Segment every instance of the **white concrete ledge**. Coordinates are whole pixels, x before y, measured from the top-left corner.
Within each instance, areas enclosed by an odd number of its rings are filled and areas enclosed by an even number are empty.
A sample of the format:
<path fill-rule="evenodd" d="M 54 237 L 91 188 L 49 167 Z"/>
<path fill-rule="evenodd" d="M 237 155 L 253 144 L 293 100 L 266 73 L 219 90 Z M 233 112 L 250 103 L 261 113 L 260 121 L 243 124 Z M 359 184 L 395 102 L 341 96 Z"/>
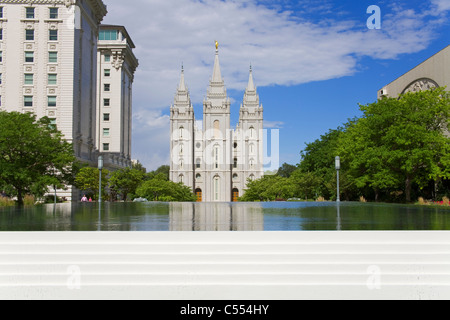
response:
<path fill-rule="evenodd" d="M 54 232 L 10 232 L 0 233 L 0 299 L 138 299 L 161 300 L 287 300 L 310 299 L 438 299 L 446 300 L 450 298 L 450 232 L 410 232 Z"/>

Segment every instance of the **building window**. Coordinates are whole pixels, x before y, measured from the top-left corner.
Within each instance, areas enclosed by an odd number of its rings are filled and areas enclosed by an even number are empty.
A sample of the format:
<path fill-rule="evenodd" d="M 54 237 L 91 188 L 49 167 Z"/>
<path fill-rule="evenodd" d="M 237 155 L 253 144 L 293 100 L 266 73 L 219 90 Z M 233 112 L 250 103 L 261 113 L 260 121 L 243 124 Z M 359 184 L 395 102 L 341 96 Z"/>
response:
<path fill-rule="evenodd" d="M 201 159 L 197 159 L 196 162 L 196 167 L 197 169 L 201 168 Z"/>
<path fill-rule="evenodd" d="M 103 121 L 110 121 L 110 114 L 108 113 L 104 113 L 103 116 Z"/>
<path fill-rule="evenodd" d="M 48 85 L 57 85 L 57 74 L 48 74 Z"/>
<path fill-rule="evenodd" d="M 254 170 L 254 161 L 252 158 L 249 163 L 251 171 L 253 168 Z"/>
<path fill-rule="evenodd" d="M 58 8 L 49 8 L 49 18 L 52 19 L 58 19 Z"/>
<path fill-rule="evenodd" d="M 35 19 L 35 8 L 31 7 L 27 7 L 29 8 L 26 8 L 26 19 Z"/>
<path fill-rule="evenodd" d="M 233 164 L 233 168 L 237 168 L 238 164 L 238 159 L 236 158 L 234 158 Z"/>
<path fill-rule="evenodd" d="M 49 118 L 50 122 L 49 128 L 52 129 L 56 129 L 56 120 L 55 118 L 51 118 L 50 120 Z"/>
<path fill-rule="evenodd" d="M 104 128 L 103 131 L 103 136 L 105 137 L 109 137 L 110 135 L 110 129 L 108 128 Z"/>
<path fill-rule="evenodd" d="M 106 77 L 110 77 L 111 73 L 111 70 L 109 69 L 105 69 L 104 72 L 104 76 Z"/>
<path fill-rule="evenodd" d="M 253 138 L 251 139 L 255 138 L 255 131 L 254 127 L 250 127 L 250 138 Z"/>
<path fill-rule="evenodd" d="M 0 7 L 0 18 L 3 18 L 3 7 Z"/>
<path fill-rule="evenodd" d="M 103 151 L 109 151 L 110 150 L 110 146 L 109 143 L 103 143 Z"/>
<path fill-rule="evenodd" d="M 3 55 L 1 50 L 0 53 L 0 62 L 3 62 Z"/>
<path fill-rule="evenodd" d="M 102 104 L 106 107 L 109 107 L 110 105 L 110 99 L 104 99 L 104 103 Z"/>
<path fill-rule="evenodd" d="M 33 97 L 31 96 L 24 96 L 24 107 L 33 107 Z"/>
<path fill-rule="evenodd" d="M 0 29 L 0 40 L 3 40 L 3 29 Z"/>
<path fill-rule="evenodd" d="M 2 73 L 0 73 L 0 86 L 2 83 Z"/>
<path fill-rule="evenodd" d="M 27 29 L 26 32 L 26 40 L 29 41 L 34 41 L 34 29 Z"/>
<path fill-rule="evenodd" d="M 110 92 L 110 84 L 104 84 L 104 91 L 106 92 Z"/>
<path fill-rule="evenodd" d="M 219 148 L 217 145 L 214 149 L 214 160 L 215 164 L 214 166 L 217 170 L 219 167 Z"/>
<path fill-rule="evenodd" d="M 220 138 L 220 123 L 217 119 L 216 122 L 215 120 L 213 124 L 214 132 L 214 138 Z"/>
<path fill-rule="evenodd" d="M 179 129 L 179 139 L 183 139 L 184 126 L 183 128 L 182 125 Z"/>
<path fill-rule="evenodd" d="M 217 201 L 219 200 L 219 191 L 220 193 L 219 187 L 220 187 L 219 183 L 220 178 L 217 176 L 215 177 L 214 178 L 214 184 L 213 182 L 214 190 L 214 200 Z"/>
<path fill-rule="evenodd" d="M 56 107 L 57 105 L 57 97 L 55 96 L 48 96 L 48 107 Z"/>
<path fill-rule="evenodd" d="M 32 78 L 34 78 L 33 74 L 25 74 L 24 79 L 24 84 L 27 85 L 33 85 L 34 79 Z"/>
<path fill-rule="evenodd" d="M 233 174 L 233 180 L 238 180 L 238 175 L 237 174 Z"/>
<path fill-rule="evenodd" d="M 58 61 L 58 53 L 56 52 L 49 52 L 49 57 L 48 62 L 51 63 L 57 63 Z"/>
<path fill-rule="evenodd" d="M 199 180 L 201 179 L 201 174 L 196 174 L 196 179 Z"/>
<path fill-rule="evenodd" d="M 34 61 L 34 52 L 25 52 L 25 62 L 28 63 L 33 63 Z"/>
<path fill-rule="evenodd" d="M 58 30 L 49 30 L 49 41 L 57 41 L 58 39 Z"/>
<path fill-rule="evenodd" d="M 99 40 L 117 40 L 118 38 L 118 31 L 116 30 L 101 30 L 99 33 Z"/>
<path fill-rule="evenodd" d="M 104 61 L 106 62 L 110 62 L 111 60 L 111 56 L 109 54 L 105 54 L 104 57 Z"/>

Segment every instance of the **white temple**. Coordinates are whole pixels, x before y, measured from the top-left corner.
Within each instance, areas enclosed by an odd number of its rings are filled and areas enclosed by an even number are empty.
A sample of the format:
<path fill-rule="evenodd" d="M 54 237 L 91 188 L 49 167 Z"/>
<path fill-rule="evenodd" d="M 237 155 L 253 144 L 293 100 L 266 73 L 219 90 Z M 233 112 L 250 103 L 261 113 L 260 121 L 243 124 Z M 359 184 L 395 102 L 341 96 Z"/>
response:
<path fill-rule="evenodd" d="M 259 97 L 254 84 L 251 66 L 248 83 L 240 110 L 239 123 L 234 131 L 230 126 L 230 103 L 220 69 L 218 45 L 216 41 L 216 49 L 214 67 L 206 97 L 203 103 L 203 128 L 197 128 L 193 107 L 185 80 L 184 69 L 182 68 L 180 82 L 175 97 L 174 103 L 170 108 L 171 148 L 170 179 L 175 182 L 182 182 L 196 193 L 198 202 L 223 202 L 236 201 L 246 187 L 248 179 L 253 180 L 261 178 L 263 174 L 263 109 L 259 102 Z"/>

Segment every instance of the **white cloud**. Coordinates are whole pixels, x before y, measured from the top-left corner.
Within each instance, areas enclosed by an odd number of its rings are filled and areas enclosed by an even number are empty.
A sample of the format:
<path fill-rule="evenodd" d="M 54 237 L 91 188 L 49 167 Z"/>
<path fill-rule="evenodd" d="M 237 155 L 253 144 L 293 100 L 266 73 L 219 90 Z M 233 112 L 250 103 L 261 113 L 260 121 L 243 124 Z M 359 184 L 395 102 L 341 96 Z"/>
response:
<path fill-rule="evenodd" d="M 448 0 L 432 0 L 432 2 L 437 8 L 438 12 L 450 11 L 450 1 Z"/>
<path fill-rule="evenodd" d="M 263 125 L 265 129 L 279 129 L 283 127 L 284 123 L 285 122 L 279 121 L 272 121 L 264 120 L 264 124 Z"/>
<path fill-rule="evenodd" d="M 392 9 L 391 13 L 384 16 L 381 30 L 367 30 L 364 19 L 344 20 L 337 14 L 336 20 L 328 18 L 333 11 L 329 1 L 323 1 L 328 19 L 318 22 L 308 21 L 308 15 L 301 15 L 301 11 L 294 16 L 288 11 L 283 12 L 277 2 L 249 0 L 135 0 L 131 1 L 105 0 L 109 12 L 103 23 L 125 25 L 137 47 L 135 53 L 140 62 L 134 85 L 134 144 L 135 156 L 148 168 L 152 169 L 155 165 L 152 161 L 160 162 L 165 156 L 156 161 L 154 156 L 146 156 L 147 160 L 143 158 L 148 147 L 155 153 L 167 154 L 167 148 L 153 138 L 154 130 L 164 130 L 169 134 L 168 116 L 164 116 L 173 100 L 180 74 L 181 64 L 184 64 L 186 80 L 194 103 L 201 103 L 206 92 L 214 58 L 214 41 L 219 40 L 222 72 L 227 88 L 243 90 L 248 79 L 248 67 L 252 64 L 256 83 L 259 87 L 277 84 L 286 86 L 347 76 L 357 72 L 358 57 L 365 56 L 380 59 L 397 58 L 399 54 L 416 52 L 426 47 L 433 36 L 432 24 L 426 24 L 424 14 L 402 8 Z M 432 0 L 435 10 L 442 12 L 449 9 L 449 0 Z M 309 5 L 309 12 L 314 11 Z M 145 143 L 145 132 L 148 138 Z"/>

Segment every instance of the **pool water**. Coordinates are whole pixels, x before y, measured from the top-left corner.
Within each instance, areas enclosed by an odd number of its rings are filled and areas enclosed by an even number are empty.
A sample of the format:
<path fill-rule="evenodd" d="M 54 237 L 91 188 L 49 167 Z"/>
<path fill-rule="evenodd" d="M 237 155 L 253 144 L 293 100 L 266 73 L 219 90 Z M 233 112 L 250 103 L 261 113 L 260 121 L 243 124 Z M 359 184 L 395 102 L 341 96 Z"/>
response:
<path fill-rule="evenodd" d="M 437 207 L 393 204 L 364 203 L 342 202 L 338 204 L 330 202 L 278 202 L 256 203 L 172 203 L 147 202 L 143 203 L 81 203 L 53 204 L 19 208 L 0 208 L 0 231 L 171 231 L 315 231 L 358 230 L 365 231 L 376 230 L 381 231 L 422 230 L 450 230 L 450 209 Z"/>

